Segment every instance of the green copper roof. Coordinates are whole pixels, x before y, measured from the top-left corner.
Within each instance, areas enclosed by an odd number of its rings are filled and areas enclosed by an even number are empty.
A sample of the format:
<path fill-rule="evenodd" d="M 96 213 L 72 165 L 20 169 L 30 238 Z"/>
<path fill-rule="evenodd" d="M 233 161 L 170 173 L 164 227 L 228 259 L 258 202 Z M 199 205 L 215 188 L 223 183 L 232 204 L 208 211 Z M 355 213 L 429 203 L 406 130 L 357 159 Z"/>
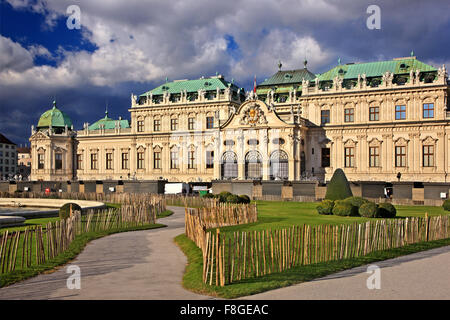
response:
<path fill-rule="evenodd" d="M 105 130 L 106 129 L 115 129 L 116 125 L 116 122 L 119 121 L 120 127 L 121 128 L 128 128 L 130 127 L 129 122 L 128 120 L 115 120 L 108 117 L 108 112 L 105 112 L 105 117 L 99 120 L 93 124 L 88 127 L 88 130 L 100 130 L 101 125 L 103 125 Z"/>
<path fill-rule="evenodd" d="M 303 80 L 309 80 L 311 81 L 315 79 L 315 75 L 305 68 L 301 69 L 286 71 L 279 71 L 271 77 L 257 86 L 271 86 L 278 85 L 297 84 L 301 84 Z"/>
<path fill-rule="evenodd" d="M 43 113 L 40 118 L 38 122 L 37 128 L 47 128 L 51 126 L 54 127 L 52 128 L 59 127 L 63 128 L 67 125 L 69 128 L 72 126 L 72 122 L 68 115 L 57 108 L 56 107 L 56 103 L 54 100 L 53 104 L 53 108 Z"/>
<path fill-rule="evenodd" d="M 388 71 L 397 74 L 409 74 L 411 70 L 420 70 L 421 72 L 436 71 L 435 68 L 420 61 L 413 57 L 408 57 L 406 58 L 396 59 L 385 61 L 339 65 L 328 71 L 318 76 L 320 81 L 331 81 L 338 75 L 344 79 L 357 79 L 359 75 L 366 74 L 366 77 L 380 77 Z"/>
<path fill-rule="evenodd" d="M 192 92 L 196 92 L 202 89 L 208 91 L 214 91 L 218 88 L 222 90 L 227 88 L 230 85 L 233 89 L 237 90 L 239 88 L 237 86 L 231 83 L 226 81 L 221 77 L 210 77 L 212 78 L 207 78 L 192 80 L 179 80 L 162 84 L 158 87 L 151 90 L 139 96 L 145 96 L 151 93 L 154 95 L 161 95 L 165 92 L 168 92 L 172 94 L 176 94 L 181 92 L 185 90 L 189 93 Z"/>

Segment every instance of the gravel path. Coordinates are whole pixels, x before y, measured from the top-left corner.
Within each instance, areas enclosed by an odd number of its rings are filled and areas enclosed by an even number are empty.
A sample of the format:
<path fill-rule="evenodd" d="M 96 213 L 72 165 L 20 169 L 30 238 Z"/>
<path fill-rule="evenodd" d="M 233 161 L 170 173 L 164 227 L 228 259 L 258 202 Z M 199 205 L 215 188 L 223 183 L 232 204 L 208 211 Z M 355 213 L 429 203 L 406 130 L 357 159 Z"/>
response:
<path fill-rule="evenodd" d="M 167 228 L 121 233 L 112 235 L 90 242 L 74 261 L 50 274 L 42 274 L 38 276 L 4 288 L 0 288 L 0 299 L 158 299 L 162 300 L 193 299 L 211 299 L 211 298 L 193 293 L 182 288 L 181 283 L 187 261 L 185 256 L 174 242 L 173 238 L 184 232 L 184 208 L 170 207 L 174 214 L 158 221 L 167 225 Z M 66 283 L 68 278 L 71 274 L 66 273 L 68 265 L 76 265 L 80 267 L 81 275 L 81 289 L 68 289 Z"/>

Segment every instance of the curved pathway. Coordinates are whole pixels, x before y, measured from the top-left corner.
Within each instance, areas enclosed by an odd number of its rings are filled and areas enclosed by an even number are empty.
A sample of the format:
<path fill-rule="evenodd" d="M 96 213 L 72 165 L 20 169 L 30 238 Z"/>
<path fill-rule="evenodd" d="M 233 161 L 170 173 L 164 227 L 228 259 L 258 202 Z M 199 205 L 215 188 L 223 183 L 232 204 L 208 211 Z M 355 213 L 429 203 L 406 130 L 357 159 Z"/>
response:
<path fill-rule="evenodd" d="M 170 207 L 174 214 L 158 221 L 167 225 L 166 228 L 121 233 L 112 235 L 90 242 L 74 261 L 52 273 L 40 275 L 13 285 L 0 289 L 0 299 L 159 299 L 163 300 L 190 299 L 213 299 L 213 298 L 196 294 L 182 288 L 181 283 L 187 261 L 185 256 L 174 242 L 173 238 L 184 232 L 184 208 L 176 207 Z M 81 289 L 68 289 L 66 283 L 68 278 L 71 274 L 66 273 L 67 265 L 76 265 L 80 267 L 81 275 Z"/>

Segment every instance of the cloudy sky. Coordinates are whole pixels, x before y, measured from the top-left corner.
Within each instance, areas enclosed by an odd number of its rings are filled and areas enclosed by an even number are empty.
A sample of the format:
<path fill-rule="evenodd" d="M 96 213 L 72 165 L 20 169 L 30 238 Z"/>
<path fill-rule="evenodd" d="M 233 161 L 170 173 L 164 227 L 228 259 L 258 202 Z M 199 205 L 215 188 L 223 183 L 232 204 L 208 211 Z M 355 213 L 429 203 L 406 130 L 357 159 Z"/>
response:
<path fill-rule="evenodd" d="M 254 75 L 259 83 L 277 71 L 277 63 L 281 59 L 284 69 L 302 68 L 305 55 L 311 72 L 320 73 L 334 66 L 340 57 L 342 63 L 375 61 L 406 56 L 413 50 L 418 59 L 438 67 L 444 63 L 450 67 L 450 0 L 382 0 L 241 0 L 69 0 L 0 0 L 0 131 L 17 144 L 27 144 L 31 125 L 36 125 L 41 113 L 50 108 L 55 97 L 60 108 L 70 115 L 76 128 L 80 129 L 85 121 L 91 123 L 103 117 L 106 104 L 112 117 L 129 117 L 130 93 L 140 94 L 164 82 L 167 76 L 169 80 L 211 76 L 218 72 L 247 90 L 251 88 Z M 376 4 L 381 8 L 381 30 L 367 29 L 368 6 Z M 67 7 L 77 5 L 81 12 L 80 30 L 67 28 Z"/>

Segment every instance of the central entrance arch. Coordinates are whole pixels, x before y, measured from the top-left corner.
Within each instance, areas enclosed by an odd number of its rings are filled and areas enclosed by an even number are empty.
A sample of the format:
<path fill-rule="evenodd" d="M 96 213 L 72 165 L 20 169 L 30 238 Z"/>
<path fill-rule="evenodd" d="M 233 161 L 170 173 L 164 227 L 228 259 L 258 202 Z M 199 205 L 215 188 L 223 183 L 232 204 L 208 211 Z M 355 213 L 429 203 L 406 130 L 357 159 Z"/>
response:
<path fill-rule="evenodd" d="M 286 152 L 282 150 L 277 150 L 273 152 L 272 153 L 270 157 L 270 179 L 273 180 L 288 180 L 289 175 L 288 156 Z"/>

